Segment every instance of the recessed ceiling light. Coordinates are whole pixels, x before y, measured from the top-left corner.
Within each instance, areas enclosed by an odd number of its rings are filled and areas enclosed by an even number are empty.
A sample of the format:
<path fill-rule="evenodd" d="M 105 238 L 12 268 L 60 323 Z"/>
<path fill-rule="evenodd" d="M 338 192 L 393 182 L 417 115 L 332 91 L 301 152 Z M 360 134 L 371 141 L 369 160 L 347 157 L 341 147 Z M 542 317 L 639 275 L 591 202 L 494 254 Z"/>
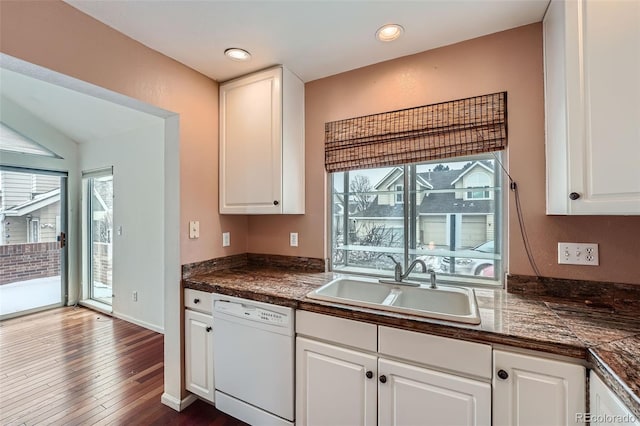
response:
<path fill-rule="evenodd" d="M 252 58 L 249 52 L 243 49 L 237 48 L 229 48 L 224 51 L 225 55 L 229 58 L 236 61 L 246 61 Z"/>
<path fill-rule="evenodd" d="M 379 28 L 376 32 L 376 37 L 379 41 L 387 42 L 395 40 L 401 36 L 405 29 L 401 25 L 395 24 L 388 24 Z"/>

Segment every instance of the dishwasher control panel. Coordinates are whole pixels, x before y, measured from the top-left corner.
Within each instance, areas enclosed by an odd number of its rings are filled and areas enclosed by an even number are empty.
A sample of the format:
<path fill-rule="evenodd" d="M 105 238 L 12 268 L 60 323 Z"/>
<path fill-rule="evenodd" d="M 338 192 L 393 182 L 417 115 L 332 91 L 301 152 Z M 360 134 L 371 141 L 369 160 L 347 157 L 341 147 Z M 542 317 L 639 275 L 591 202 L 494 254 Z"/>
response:
<path fill-rule="evenodd" d="M 285 326 L 289 324 L 290 319 L 290 315 L 280 313 L 249 304 L 240 303 L 222 300 L 216 300 L 214 304 L 214 311 L 220 313 L 253 321 L 280 326 Z"/>

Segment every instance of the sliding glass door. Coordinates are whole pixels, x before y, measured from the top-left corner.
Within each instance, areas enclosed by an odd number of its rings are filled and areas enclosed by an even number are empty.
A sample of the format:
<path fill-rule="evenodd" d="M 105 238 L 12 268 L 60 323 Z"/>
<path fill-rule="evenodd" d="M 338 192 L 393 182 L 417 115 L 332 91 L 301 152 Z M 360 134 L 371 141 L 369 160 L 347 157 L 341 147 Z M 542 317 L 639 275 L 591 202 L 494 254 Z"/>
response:
<path fill-rule="evenodd" d="M 57 172 L 5 166 L 0 166 L 0 320 L 62 305 L 66 303 L 67 290 L 66 275 L 66 174 Z"/>
<path fill-rule="evenodd" d="M 113 235 L 113 181 L 112 168 L 83 173 L 83 185 L 85 192 L 85 204 L 84 208 L 85 214 L 85 225 L 84 240 L 85 246 L 84 267 L 89 299 L 108 305 L 112 305 L 113 289 L 112 275 L 113 255 L 112 247 Z"/>

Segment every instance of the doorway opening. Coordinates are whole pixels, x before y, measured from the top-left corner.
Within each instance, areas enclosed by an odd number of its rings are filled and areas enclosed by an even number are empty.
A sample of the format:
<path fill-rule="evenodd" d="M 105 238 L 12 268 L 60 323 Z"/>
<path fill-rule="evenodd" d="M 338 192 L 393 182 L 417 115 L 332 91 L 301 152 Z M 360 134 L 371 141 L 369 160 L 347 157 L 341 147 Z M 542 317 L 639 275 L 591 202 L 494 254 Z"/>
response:
<path fill-rule="evenodd" d="M 112 307 L 113 293 L 113 205 L 114 200 L 113 193 L 113 174 L 112 167 L 83 173 L 84 203 L 84 216 L 85 232 L 83 232 L 83 242 L 85 247 L 83 263 L 89 299 Z"/>
<path fill-rule="evenodd" d="M 67 300 L 66 233 L 66 211 L 67 178 L 65 173 L 6 166 L 0 166 L 0 320 L 65 305 Z"/>

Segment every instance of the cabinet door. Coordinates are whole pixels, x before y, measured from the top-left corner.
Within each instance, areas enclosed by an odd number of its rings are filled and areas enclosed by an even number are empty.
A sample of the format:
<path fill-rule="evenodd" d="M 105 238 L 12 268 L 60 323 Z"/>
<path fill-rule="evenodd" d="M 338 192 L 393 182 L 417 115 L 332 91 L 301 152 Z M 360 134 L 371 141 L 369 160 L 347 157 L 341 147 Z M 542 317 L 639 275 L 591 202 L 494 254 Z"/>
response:
<path fill-rule="evenodd" d="M 381 358 L 378 365 L 379 425 L 432 425 L 436 426 L 457 425 L 491 425 L 491 388 L 490 384 Z"/>
<path fill-rule="evenodd" d="M 214 397 L 213 345 L 213 335 L 212 330 L 213 320 L 212 316 L 189 310 L 185 310 L 185 377 L 186 389 L 213 403 Z"/>
<path fill-rule="evenodd" d="M 494 350 L 493 407 L 494 425 L 502 426 L 574 425 L 585 424 L 579 419 L 579 415 L 585 412 L 585 367 L 558 361 Z"/>
<path fill-rule="evenodd" d="M 255 214 L 281 213 L 282 203 L 282 68 L 273 68 L 220 85 L 220 213 Z"/>
<path fill-rule="evenodd" d="M 590 422 L 591 426 L 602 426 L 615 424 L 621 426 L 636 426 L 640 425 L 640 419 L 636 418 L 624 404 L 620 400 L 604 383 L 592 370 L 590 373 L 590 414 L 588 419 Z"/>
<path fill-rule="evenodd" d="M 640 78 L 640 18 L 640 1 L 569 1 L 553 0 L 550 5 L 544 20 L 546 133 L 547 171 L 547 214 L 640 214 L 640 170 L 637 166 L 640 159 Z"/>
<path fill-rule="evenodd" d="M 365 425 L 372 426 L 376 425 L 376 408 L 377 404 L 376 391 L 376 357 L 363 353 L 298 337 L 296 344 L 296 421 L 298 425 L 318 426 L 335 425 Z"/>
<path fill-rule="evenodd" d="M 582 185 L 582 195 L 574 209 L 585 213 L 640 214 L 640 113 L 640 13 L 640 1 L 631 1 L 584 1 L 578 2 L 582 10 L 582 33 L 580 38 L 583 64 L 584 94 L 584 127 L 586 132 L 581 140 L 569 139 L 574 144 L 570 147 L 572 172 L 571 181 L 577 193 Z"/>

